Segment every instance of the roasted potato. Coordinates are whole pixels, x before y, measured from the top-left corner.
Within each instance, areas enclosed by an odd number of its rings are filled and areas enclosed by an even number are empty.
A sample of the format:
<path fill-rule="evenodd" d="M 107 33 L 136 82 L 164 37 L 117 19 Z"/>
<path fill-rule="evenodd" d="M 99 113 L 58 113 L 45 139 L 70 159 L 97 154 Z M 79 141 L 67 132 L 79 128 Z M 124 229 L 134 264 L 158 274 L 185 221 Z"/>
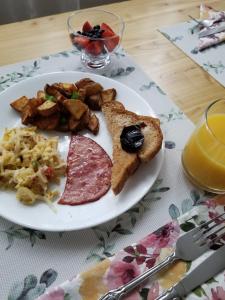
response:
<path fill-rule="evenodd" d="M 21 118 L 22 124 L 27 125 L 32 122 L 33 119 L 35 115 L 35 113 L 31 106 L 30 104 L 29 106 L 29 102 L 25 107 L 22 112 Z"/>
<path fill-rule="evenodd" d="M 68 124 L 69 126 L 69 130 L 74 131 L 72 132 L 76 132 L 83 129 L 84 128 L 84 124 L 80 121 L 82 120 L 75 120 L 72 115 L 71 117 L 70 115 Z"/>
<path fill-rule="evenodd" d="M 56 98 L 56 102 L 59 101 L 57 102 L 62 102 L 67 98 L 59 92 L 56 88 L 51 85 L 46 84 L 45 88 L 45 92 L 49 95 L 54 96 L 55 100 Z"/>
<path fill-rule="evenodd" d="M 89 110 L 91 109 L 96 110 L 100 110 L 103 103 L 103 98 L 105 102 L 113 101 L 117 92 L 113 89 L 103 91 L 102 86 L 89 78 L 84 78 L 74 84 L 61 82 L 52 84 L 53 85 L 46 84 L 44 90 L 38 90 L 36 98 L 29 99 L 24 96 L 12 102 L 11 107 L 21 113 L 22 123 L 26 125 L 30 124 L 34 125 L 43 130 L 52 130 L 69 131 L 77 132 L 85 128 L 90 130 L 92 133 L 97 134 L 99 130 L 99 121 L 96 115 Z"/>
<path fill-rule="evenodd" d="M 80 120 L 82 116 L 87 110 L 88 109 L 87 105 L 83 103 L 83 102 L 79 100 L 67 99 L 68 100 L 64 100 L 63 104 L 73 117 L 76 120 Z"/>
<path fill-rule="evenodd" d="M 86 94 L 86 90 L 84 88 L 80 88 L 78 91 L 79 96 L 79 100 L 80 100 L 84 102 L 85 100 Z"/>
<path fill-rule="evenodd" d="M 78 90 L 78 89 L 74 84 L 70 83 L 63 83 L 59 82 L 61 83 L 55 83 L 51 86 L 55 88 L 62 94 L 66 97 L 68 98 L 72 98 L 71 97 L 73 93 L 73 92 L 77 92 Z"/>
<path fill-rule="evenodd" d="M 21 112 L 23 111 L 24 107 L 28 104 L 29 100 L 26 96 L 23 96 L 18 99 L 10 103 L 11 107 L 15 109 L 16 111 Z"/>
<path fill-rule="evenodd" d="M 113 87 L 112 89 L 109 89 L 101 91 L 102 104 L 103 103 L 110 102 L 114 100 L 115 100 L 116 96 L 116 91 Z"/>
<path fill-rule="evenodd" d="M 99 130 L 99 121 L 96 115 L 89 110 L 91 109 L 88 109 L 84 114 L 81 119 L 80 122 L 80 127 L 79 125 L 78 130 L 82 130 L 84 128 L 89 129 L 93 134 L 97 134 Z"/>
<path fill-rule="evenodd" d="M 89 123 L 88 121 L 87 127 L 92 133 L 96 135 L 98 133 L 99 129 L 99 121 L 96 115 L 95 114 L 91 114 L 91 115 L 89 119 Z"/>
<path fill-rule="evenodd" d="M 38 113 L 38 112 L 37 108 L 45 101 L 42 99 L 37 98 L 34 98 L 30 99 L 24 108 L 22 112 L 22 117 L 21 115 L 22 120 L 22 124 L 26 125 L 29 124 Z"/>
<path fill-rule="evenodd" d="M 39 114 L 42 116 L 46 117 L 51 115 L 55 113 L 59 110 L 57 103 L 54 102 L 49 100 L 46 100 L 44 103 L 39 106 L 38 107 L 37 109 Z"/>
<path fill-rule="evenodd" d="M 103 89 L 103 87 L 98 83 L 92 82 L 94 83 L 91 83 L 87 85 L 84 87 L 86 91 L 86 97 L 87 97 L 100 93 Z"/>
<path fill-rule="evenodd" d="M 46 117 L 41 116 L 37 116 L 32 122 L 32 124 L 36 126 L 40 129 L 45 130 L 52 130 L 57 128 L 60 120 L 60 115 L 59 113 L 55 113 L 50 116 Z"/>
<path fill-rule="evenodd" d="M 39 90 L 37 93 L 37 98 L 43 99 L 46 100 L 45 96 L 46 96 L 44 91 L 43 90 Z"/>
<path fill-rule="evenodd" d="M 95 110 L 101 110 L 102 102 L 101 94 L 99 92 L 98 94 L 92 95 L 86 98 L 85 102 L 86 102 L 90 109 Z"/>
<path fill-rule="evenodd" d="M 85 90 L 85 94 L 87 97 L 92 95 L 97 94 L 103 90 L 103 88 L 100 84 L 95 82 L 89 78 L 84 78 L 74 84 L 77 86 L 78 90 L 83 89 Z"/>
<path fill-rule="evenodd" d="M 84 87 L 87 86 L 89 84 L 94 83 L 94 81 L 89 78 L 84 78 L 80 80 L 75 83 L 75 85 L 78 89 L 78 90 L 82 88 L 86 88 Z"/>

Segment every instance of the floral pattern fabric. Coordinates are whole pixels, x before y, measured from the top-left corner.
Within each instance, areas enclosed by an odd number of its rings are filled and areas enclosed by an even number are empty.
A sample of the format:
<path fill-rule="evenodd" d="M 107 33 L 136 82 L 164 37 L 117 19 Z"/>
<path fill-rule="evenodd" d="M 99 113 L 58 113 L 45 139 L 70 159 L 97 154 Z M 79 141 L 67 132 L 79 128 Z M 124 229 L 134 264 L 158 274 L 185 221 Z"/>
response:
<path fill-rule="evenodd" d="M 224 54 L 225 50 L 225 31 L 208 36 L 200 38 L 198 36 L 199 32 L 207 29 L 200 25 L 195 21 L 190 19 L 188 21 L 170 26 L 165 28 L 160 28 L 160 32 L 169 40 L 173 43 L 198 64 L 213 77 L 217 80 L 223 85 L 225 85 L 225 58 Z M 202 4 L 200 13 L 201 19 L 205 19 L 214 20 L 215 22 L 211 27 L 215 27 L 225 25 L 225 12 L 221 11 L 215 11 L 211 8 L 210 8 Z"/>
<path fill-rule="evenodd" d="M 224 22 L 225 20 L 225 12 L 223 11 L 216 11 L 212 8 L 203 4 L 200 7 L 200 15 L 201 19 L 212 21 L 213 21 L 213 24 L 209 27 L 212 29 L 216 28 L 225 24 Z M 196 52 L 201 51 L 209 47 L 214 46 L 221 43 L 225 41 L 225 31 L 222 31 L 222 32 L 211 35 L 205 37 L 199 38 L 199 44 L 195 49 Z M 208 27 L 203 26 L 198 24 L 195 28 L 200 32 L 208 31 Z"/>
<path fill-rule="evenodd" d="M 147 101 L 160 119 L 163 132 L 165 153 L 162 169 L 154 185 L 141 201 L 122 215 L 111 221 L 89 229 L 71 232 L 44 232 L 20 226 L 0 218 L 0 249 L 1 257 L 0 264 L 1 268 L 0 279 L 0 299 L 17 300 L 33 300 L 44 294 L 43 299 L 77 300 L 81 299 L 92 300 L 90 293 L 97 295 L 103 293 L 115 285 L 129 280 L 145 269 L 153 265 L 171 250 L 177 237 L 181 230 L 177 223 L 177 218 L 193 209 L 197 209 L 210 196 L 203 191 L 197 190 L 185 177 L 182 170 L 180 159 L 182 150 L 194 126 L 179 109 L 165 94 L 160 87 L 145 74 L 121 48 L 113 57 L 112 63 L 108 69 L 100 72 L 100 74 L 117 80 L 133 89 Z M 3 91 L 16 83 L 38 74 L 61 71 L 88 71 L 81 66 L 79 52 L 72 50 L 45 56 L 32 60 L 12 65 L 0 67 L 0 91 Z M 162 287 L 168 286 L 171 278 L 170 273 L 155 283 L 151 283 L 140 291 L 136 291 L 136 295 L 142 299 L 152 299 L 161 292 Z M 184 264 L 178 264 L 170 272 L 179 274 L 174 277 L 179 279 L 184 271 Z M 221 284 L 209 286 L 213 289 L 214 298 L 222 294 Z M 182 226 L 182 231 L 194 227 L 193 223 L 187 221 Z M 46 290 L 59 286 L 54 292 L 47 296 Z M 120 276 L 116 282 L 109 279 L 115 277 L 115 272 L 119 272 Z M 132 244 L 144 236 L 148 237 L 137 244 Z M 158 230 L 162 225 L 169 223 L 166 228 Z M 203 294 L 202 290 L 198 289 L 199 296 Z M 153 235 L 148 236 L 149 232 L 155 232 Z M 111 260 L 115 260 L 112 266 Z M 125 250 L 119 252 L 120 248 Z"/>
<path fill-rule="evenodd" d="M 97 300 L 108 291 L 127 283 L 143 272 L 152 267 L 172 252 L 174 248 L 176 241 L 184 231 L 186 220 L 192 225 L 191 229 L 200 224 L 203 220 L 209 220 L 224 211 L 225 197 L 220 197 L 218 202 L 218 198 L 206 200 L 197 210 L 192 210 L 187 213 L 178 220 L 170 222 L 142 239 L 137 243 L 126 247 L 120 251 L 110 259 L 106 259 L 89 270 L 79 275 L 61 286 L 57 287 L 43 295 L 37 300 L 52 300 L 65 299 L 65 294 L 70 299 Z M 208 255 L 208 252 L 195 262 L 193 267 L 191 263 L 187 263 L 180 261 L 174 264 L 165 271 L 159 273 L 155 280 L 150 280 L 128 295 L 123 299 L 130 300 L 152 300 L 159 296 L 163 291 L 171 287 L 185 276 L 185 274 L 191 271 L 194 267 Z M 193 291 L 186 299 L 200 299 L 225 300 L 225 284 L 224 280 L 225 276 L 225 271 L 224 271 Z M 76 294 L 70 295 L 70 290 L 76 289 Z M 225 239 L 223 243 L 216 246 L 225 244 Z"/>

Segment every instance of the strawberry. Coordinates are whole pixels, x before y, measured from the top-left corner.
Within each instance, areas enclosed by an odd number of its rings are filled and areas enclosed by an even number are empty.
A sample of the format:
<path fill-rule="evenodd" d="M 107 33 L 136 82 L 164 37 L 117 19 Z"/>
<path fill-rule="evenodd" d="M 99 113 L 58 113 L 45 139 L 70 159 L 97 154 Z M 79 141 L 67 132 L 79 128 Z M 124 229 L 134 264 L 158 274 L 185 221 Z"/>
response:
<path fill-rule="evenodd" d="M 87 21 L 83 24 L 82 31 L 85 32 L 89 32 L 93 29 L 92 28 L 91 24 Z"/>
<path fill-rule="evenodd" d="M 94 56 L 99 56 L 97 55 L 101 54 L 103 46 L 101 41 L 97 41 L 98 40 L 94 41 L 90 41 L 90 42 L 85 49 L 88 53 Z"/>
<path fill-rule="evenodd" d="M 103 30 L 107 32 L 111 32 L 114 36 L 115 34 L 113 30 L 112 30 L 110 26 L 105 23 L 102 23 L 101 26 L 101 30 Z"/>
<path fill-rule="evenodd" d="M 87 37 L 83 36 L 74 36 L 72 41 L 73 43 L 74 44 L 80 49 L 86 48 L 89 43 L 89 39 Z"/>
<path fill-rule="evenodd" d="M 115 34 L 113 30 L 112 30 L 110 26 L 105 23 L 102 23 L 101 26 L 101 30 L 103 30 L 102 34 L 102 38 L 105 38 L 104 43 L 109 52 L 112 52 L 114 48 L 118 45 L 119 41 L 119 36 Z"/>

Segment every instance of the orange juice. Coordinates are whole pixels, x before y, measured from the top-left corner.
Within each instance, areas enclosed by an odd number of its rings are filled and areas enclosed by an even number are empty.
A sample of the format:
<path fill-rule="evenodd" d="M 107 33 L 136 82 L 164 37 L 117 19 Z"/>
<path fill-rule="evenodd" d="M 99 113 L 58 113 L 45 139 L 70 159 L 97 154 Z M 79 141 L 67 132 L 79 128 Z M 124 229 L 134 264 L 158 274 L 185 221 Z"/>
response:
<path fill-rule="evenodd" d="M 187 174 L 193 182 L 206 190 L 218 193 L 225 193 L 225 114 L 216 113 L 208 116 L 206 121 L 202 124 L 195 130 L 187 144 L 184 149 L 182 157 L 183 166 Z"/>

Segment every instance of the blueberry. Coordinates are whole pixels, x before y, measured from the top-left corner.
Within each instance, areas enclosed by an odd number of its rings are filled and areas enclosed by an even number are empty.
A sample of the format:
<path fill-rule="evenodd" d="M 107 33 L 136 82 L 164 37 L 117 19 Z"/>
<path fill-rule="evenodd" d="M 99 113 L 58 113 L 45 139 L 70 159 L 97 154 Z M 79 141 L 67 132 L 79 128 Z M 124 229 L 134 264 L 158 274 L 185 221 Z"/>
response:
<path fill-rule="evenodd" d="M 95 25 L 93 28 L 97 30 L 99 30 L 100 29 L 100 25 Z"/>

